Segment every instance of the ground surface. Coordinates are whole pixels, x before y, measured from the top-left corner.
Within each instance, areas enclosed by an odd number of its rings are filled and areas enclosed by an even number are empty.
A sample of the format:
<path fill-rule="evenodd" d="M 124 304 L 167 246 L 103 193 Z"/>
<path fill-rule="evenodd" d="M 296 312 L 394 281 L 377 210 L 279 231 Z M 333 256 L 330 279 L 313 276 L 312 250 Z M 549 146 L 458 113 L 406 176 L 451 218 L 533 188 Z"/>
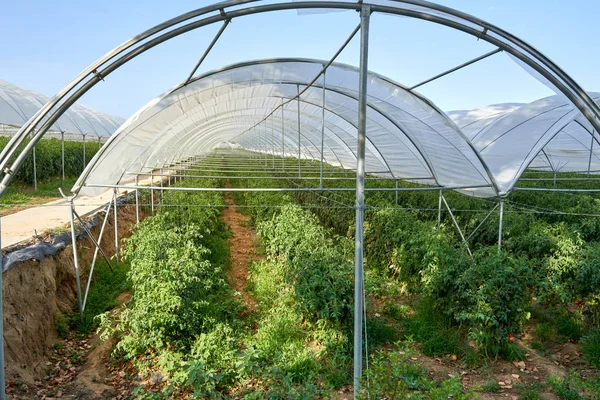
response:
<path fill-rule="evenodd" d="M 130 398 L 133 388 L 137 385 L 151 381 L 152 377 L 144 380 L 135 373 L 130 366 L 115 366 L 110 363 L 109 356 L 113 343 L 109 341 L 102 343 L 94 333 L 85 339 L 72 337 L 61 340 L 56 347 L 54 356 L 47 366 L 51 372 L 33 387 L 14 387 L 10 389 L 14 399 L 40 398 L 44 399 L 61 398 L 88 399 L 123 399 Z M 432 378 L 442 380 L 459 375 L 466 388 L 478 388 L 479 397 L 483 399 L 519 399 L 524 387 L 539 382 L 544 383 L 550 375 L 565 376 L 572 367 L 584 376 L 595 373 L 584 360 L 577 344 L 568 343 L 549 346 L 543 355 L 530 348 L 525 334 L 524 341 L 517 341 L 525 353 L 525 360 L 511 362 L 500 360 L 490 360 L 486 365 L 470 368 L 454 355 L 431 357 L 416 353 L 412 360 L 426 368 Z M 231 264 L 227 274 L 230 285 L 239 292 L 250 312 L 256 309 L 257 303 L 246 291 L 249 263 L 262 257 L 256 251 L 256 233 L 249 228 L 248 217 L 239 212 L 231 195 L 227 192 L 226 200 L 229 205 L 223 212 L 222 219 L 231 231 L 230 246 Z M 344 386 L 331 395 L 335 399 L 352 399 L 352 387 Z M 560 399 L 548 391 L 539 393 L 541 399 Z M 125 294 L 119 298 L 120 304 L 128 300 L 131 295 Z"/>
<path fill-rule="evenodd" d="M 232 234 L 231 238 L 229 239 L 231 263 L 230 268 L 227 274 L 229 284 L 238 292 L 242 295 L 245 304 L 251 312 L 256 310 L 256 301 L 247 293 L 246 289 L 248 278 L 248 266 L 253 261 L 261 258 L 256 252 L 256 233 L 248 227 L 249 217 L 240 213 L 237 209 L 230 192 L 226 192 L 226 201 L 229 207 L 225 208 L 222 215 L 222 219 L 231 230 Z"/>
<path fill-rule="evenodd" d="M 55 199 L 60 195 L 56 189 L 55 197 L 28 197 L 26 205 L 5 205 L 0 208 L 0 215 L 2 219 L 1 246 L 5 248 L 30 239 L 34 236 L 60 228 L 69 223 L 70 219 L 70 208 L 68 202 L 61 198 Z M 83 196 L 76 198 L 74 203 L 78 214 L 82 216 L 105 206 L 111 200 L 113 193 L 113 189 L 109 189 L 103 193 L 93 197 Z M 139 181 L 141 185 L 150 185 L 150 177 L 145 177 Z"/>

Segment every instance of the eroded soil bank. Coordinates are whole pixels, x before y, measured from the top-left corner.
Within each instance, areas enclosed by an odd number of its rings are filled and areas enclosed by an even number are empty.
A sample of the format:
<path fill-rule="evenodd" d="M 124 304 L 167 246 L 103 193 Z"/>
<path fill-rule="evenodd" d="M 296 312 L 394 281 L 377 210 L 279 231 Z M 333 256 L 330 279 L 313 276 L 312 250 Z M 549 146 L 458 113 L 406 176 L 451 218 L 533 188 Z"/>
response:
<path fill-rule="evenodd" d="M 55 321 L 64 314 L 71 311 L 77 298 L 72 244 L 56 254 L 45 258 L 40 262 L 33 260 L 18 263 L 3 274 L 3 299 L 6 381 L 9 386 L 15 387 L 32 386 L 44 376 L 49 367 L 47 359 L 59 337 Z M 85 285 L 94 250 L 92 241 L 88 238 L 77 242 L 82 285 Z M 118 237 L 122 239 L 129 236 L 130 229 L 136 223 L 135 207 L 125 205 L 118 208 Z M 112 216 L 108 221 L 101 243 L 103 249 L 107 255 L 111 256 L 115 253 L 114 224 Z M 92 229 L 93 236 L 98 237 L 100 225 Z"/>

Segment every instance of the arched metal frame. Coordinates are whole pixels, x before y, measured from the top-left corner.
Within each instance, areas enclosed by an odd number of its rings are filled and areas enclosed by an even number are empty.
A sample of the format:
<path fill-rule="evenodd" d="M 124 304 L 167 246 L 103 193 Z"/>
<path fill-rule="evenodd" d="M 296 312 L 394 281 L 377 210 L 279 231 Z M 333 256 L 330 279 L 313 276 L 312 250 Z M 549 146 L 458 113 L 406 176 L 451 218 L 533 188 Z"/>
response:
<path fill-rule="evenodd" d="M 254 5 L 258 0 L 226 0 L 219 3 L 198 9 L 167 21 L 144 32 L 114 49 L 88 67 L 38 111 L 17 133 L 0 153 L 0 170 L 3 175 L 0 184 L 0 196 L 6 191 L 14 173 L 20 166 L 39 140 L 66 110 L 85 93 L 115 70 L 144 52 L 162 43 L 187 32 L 218 22 L 224 22 L 221 30 L 207 51 L 211 48 L 229 22 L 234 18 L 273 11 L 307 9 L 335 9 L 360 11 L 361 35 L 357 164 L 356 201 L 355 270 L 354 383 L 356 396 L 362 371 L 362 327 L 363 261 L 362 243 L 364 212 L 365 133 L 367 106 L 366 100 L 369 29 L 371 13 L 384 13 L 416 18 L 447 26 L 474 36 L 499 48 L 529 66 L 546 79 L 571 101 L 590 123 L 595 131 L 600 131 L 600 109 L 575 81 L 544 55 L 522 40 L 495 26 L 472 16 L 443 6 L 419 0 L 390 0 L 373 4 L 369 0 L 357 2 L 307 0 L 303 1 L 284 0 L 274 4 Z M 8 166 L 18 148 L 30 134 L 32 139 Z M 499 193 L 501 210 L 506 193 Z M 202 61 L 206 53 L 192 72 L 191 77 Z"/>
<path fill-rule="evenodd" d="M 195 10 L 167 21 L 148 30 L 119 46 L 91 65 L 55 96 L 26 123 L 0 153 L 0 169 L 3 175 L 0 185 L 0 196 L 5 192 L 14 172 L 22 163 L 25 157 L 60 115 L 93 86 L 121 66 L 139 55 L 161 43 L 192 30 L 218 22 L 225 22 L 244 16 L 274 11 L 301 9 L 322 9 L 361 10 L 363 5 L 369 7 L 371 13 L 387 13 L 425 20 L 450 27 L 476 37 L 498 47 L 526 64 L 548 80 L 580 110 L 596 131 L 600 131 L 600 109 L 575 81 L 544 55 L 522 40 L 499 28 L 480 19 L 447 7 L 419 0 L 390 0 L 384 4 L 370 4 L 369 0 L 359 3 L 324 1 L 303 1 L 293 2 L 289 0 L 273 4 L 254 5 L 258 0 L 228 0 Z M 26 138 L 43 120 L 48 117 L 41 127 L 34 132 L 33 139 L 18 155 L 9 168 L 9 161 Z"/>

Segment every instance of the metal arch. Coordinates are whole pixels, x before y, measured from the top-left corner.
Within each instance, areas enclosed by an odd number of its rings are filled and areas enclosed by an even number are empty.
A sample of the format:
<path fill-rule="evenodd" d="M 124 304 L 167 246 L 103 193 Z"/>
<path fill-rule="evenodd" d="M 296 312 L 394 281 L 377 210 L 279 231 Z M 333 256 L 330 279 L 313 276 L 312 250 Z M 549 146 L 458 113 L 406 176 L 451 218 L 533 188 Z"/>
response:
<path fill-rule="evenodd" d="M 333 140 L 337 143 L 346 148 L 347 152 L 356 160 L 356 156 L 352 150 L 344 140 L 334 131 L 327 127 L 327 131 L 331 134 L 327 136 Z M 382 165 L 386 167 L 390 172 L 394 176 L 392 171 L 387 162 L 375 144 L 373 144 L 369 139 L 369 143 L 374 147 L 377 152 L 376 153 L 371 151 Z M 335 115 L 347 123 L 355 128 L 357 128 L 355 124 L 343 117 L 326 108 L 327 111 L 332 114 Z M 321 108 L 321 106 L 305 100 L 301 100 L 301 101 L 314 107 Z M 340 163 L 340 165 L 343 165 L 340 160 L 335 151 L 334 152 L 328 144 L 327 147 L 336 157 Z M 307 114 L 303 114 L 306 116 L 314 120 L 315 117 Z M 233 137 L 232 140 L 239 136 L 243 135 L 245 132 Z M 379 154 L 379 157 L 377 157 L 377 153 Z"/>
<path fill-rule="evenodd" d="M 349 154 L 351 154 L 355 159 L 355 156 L 353 152 L 339 135 L 335 132 L 328 128 L 330 134 L 329 136 L 339 144 L 346 148 Z M 385 166 L 391 171 L 391 169 L 387 163 L 387 162 L 375 144 L 371 143 L 372 145 L 379 154 L 378 161 L 380 162 Z M 356 126 L 352 122 L 328 109 L 328 111 L 345 121 L 350 125 L 356 128 Z M 321 107 L 310 102 L 302 100 L 307 104 L 317 107 Z M 330 151 L 335 154 L 335 152 L 328 146 L 327 146 Z M 337 158 L 341 165 L 343 165 L 339 159 L 336 154 L 336 158 Z M 185 140 L 185 138 L 179 138 L 178 141 Z M 157 138 L 152 142 L 154 142 L 161 138 Z M 178 157 L 172 157 L 172 161 Z M 338 92 L 344 95 L 347 95 L 342 92 Z M 192 129 L 197 131 L 197 127 Z M 372 153 L 377 157 L 377 153 Z M 146 146 L 147 149 L 150 145 L 150 144 Z M 138 158 L 135 160 L 139 160 L 139 156 Z M 282 84 L 287 84 L 285 83 L 282 82 Z M 332 134 L 335 138 L 331 136 Z"/>
<path fill-rule="evenodd" d="M 334 136 L 338 138 L 337 140 L 333 139 L 331 136 L 329 137 L 339 143 L 338 140 L 339 140 L 343 146 L 346 146 L 350 154 L 351 154 L 355 157 L 353 153 L 346 143 L 334 132 L 329 128 L 326 129 Z M 328 145 L 326 146 L 328 149 L 334 155 L 340 164 L 340 165 L 344 165 L 339 158 L 334 150 Z M 204 138 L 204 136 L 200 137 L 189 139 L 194 143 Z M 236 136 L 232 137 L 232 140 L 243 135 L 243 133 Z M 312 129 L 314 129 L 309 125 L 305 125 Z M 196 130 L 202 127 L 198 127 L 193 129 Z M 310 117 L 314 120 L 313 116 L 308 116 Z M 267 143 L 271 143 L 271 142 L 267 140 Z M 310 143 L 314 145 L 311 140 Z M 312 154 L 311 152 L 311 156 L 314 157 Z M 306 104 L 311 104 L 310 102 Z M 303 135 L 305 138 L 307 137 Z M 254 125 L 257 126 L 259 125 Z"/>
<path fill-rule="evenodd" d="M 408 94 L 416 97 L 427 105 L 444 119 L 468 145 L 474 153 L 484 169 L 493 187 L 498 194 L 499 188 L 495 179 L 489 168 L 475 147 L 470 140 L 459 127 L 455 124 L 453 120 L 426 97 L 402 84 L 382 75 L 370 71 L 369 75 L 386 82 L 403 90 Z M 248 61 L 230 65 L 208 72 L 192 79 L 187 84 L 206 78 L 212 75 L 247 66 L 278 62 L 302 62 L 326 65 L 323 60 L 319 60 L 307 58 L 273 58 L 254 61 Z M 377 107 L 372 105 L 367 99 L 367 106 L 377 112 L 391 123 L 396 126 L 413 145 L 426 163 L 433 176 L 435 176 L 433 168 L 425 155 L 410 136 L 384 112 Z M 331 62 L 330 66 L 345 68 L 356 71 L 357 67 L 337 62 Z M 328 86 L 326 89 L 348 97 L 357 100 L 357 97 L 345 92 Z M 165 95 L 168 95 L 173 93 L 184 85 L 181 85 L 174 88 Z M 323 88 L 322 84 L 315 82 L 310 87 Z M 377 147 L 373 143 L 367 136 L 367 141 L 372 144 L 383 158 L 383 156 Z M 405 110 L 393 107 L 413 117 L 417 120 L 421 121 Z M 296 82 L 280 82 L 283 84 L 299 84 Z M 289 99 L 288 102 L 297 99 L 298 95 Z M 460 153 L 464 155 L 459 149 L 455 149 Z M 452 143 L 449 144 L 456 148 Z"/>
<path fill-rule="evenodd" d="M 369 102 L 368 107 L 380 115 L 400 131 L 403 135 L 414 147 L 419 156 L 411 148 L 407 146 L 407 148 L 423 166 L 433 174 L 434 170 L 425 154 L 409 135 L 407 135 L 405 130 L 400 126 L 378 107 Z M 220 69 L 219 72 L 241 68 L 245 66 L 265 64 L 279 61 L 288 62 L 304 62 L 314 64 L 322 64 L 323 60 L 297 59 L 287 58 L 285 59 L 277 59 L 261 60 L 254 62 L 246 62 L 229 66 L 224 69 Z M 386 167 L 394 178 L 394 174 L 387 160 L 377 146 L 368 136 L 367 140 L 376 152 L 372 151 L 380 163 Z M 326 87 L 327 90 L 357 101 L 357 97 L 335 87 Z M 347 148 L 345 149 L 356 158 L 353 152 L 338 134 L 333 131 L 328 130 L 334 135 L 341 141 L 342 146 Z M 283 81 L 268 83 L 268 85 L 278 86 L 279 85 L 297 85 L 299 82 Z M 327 108 L 327 111 L 335 115 L 345 121 L 356 129 L 356 124 L 344 117 Z M 200 80 L 215 74 L 215 71 L 193 79 L 190 83 Z M 317 107 L 322 107 L 306 100 L 300 100 L 307 104 L 310 104 Z M 322 84 L 313 84 L 314 88 L 322 89 Z M 168 92 L 165 97 L 175 92 L 177 88 Z M 344 66 L 350 69 L 355 70 L 355 68 L 350 66 Z M 407 92 L 410 96 L 415 94 Z"/>
<path fill-rule="evenodd" d="M 450 8 L 418 0 L 395 0 L 392 5 L 369 4 L 365 2 L 354 3 L 327 1 L 302 1 L 291 3 L 277 3 L 244 8 L 240 7 L 257 0 L 229 0 L 186 13 L 156 26 L 117 47 L 86 69 L 56 95 L 25 124 L 9 142 L 0 154 L 0 170 L 4 172 L 0 187 L 0 197 L 6 190 L 14 172 L 19 168 L 30 151 L 60 115 L 80 97 L 106 76 L 127 62 L 151 48 L 174 37 L 194 29 L 216 22 L 248 15 L 272 11 L 296 9 L 317 8 L 360 10 L 362 6 L 368 4 L 372 12 L 382 12 L 421 19 L 447 26 L 484 40 L 501 48 L 531 67 L 547 79 L 561 92 L 575 104 L 596 130 L 600 132 L 600 109 L 572 78 L 546 57 L 530 45 L 505 31 L 477 18 Z M 77 86 L 80 87 L 58 106 L 8 168 L 7 165 L 21 143 L 65 96 Z M 113 61 L 101 71 L 97 70 L 109 61 L 139 43 L 143 43 L 139 47 Z M 174 27 L 191 19 L 213 13 L 221 9 L 221 14 L 206 17 L 179 27 Z M 175 28 L 152 39 L 151 37 L 171 27 Z M 439 13 L 465 21 L 456 21 Z M 481 31 L 472 27 L 473 24 L 481 27 Z M 417 6 L 418 10 L 410 9 L 409 6 Z M 231 10 L 227 9 L 234 6 L 241 6 Z M 86 78 L 90 79 L 82 84 Z"/>
<path fill-rule="evenodd" d="M 200 127 L 194 127 L 196 128 L 191 129 L 195 131 L 196 130 L 202 128 Z M 183 138 L 178 139 L 178 141 L 184 140 L 188 140 L 185 137 Z M 191 140 L 193 140 L 193 138 L 189 138 L 190 141 Z M 172 160 L 173 160 L 177 157 L 173 157 Z M 334 151 L 330 149 L 332 152 Z M 156 141 L 158 139 L 157 137 Z M 311 155 L 312 157 L 312 152 Z M 139 157 L 138 158 L 139 160 Z"/>

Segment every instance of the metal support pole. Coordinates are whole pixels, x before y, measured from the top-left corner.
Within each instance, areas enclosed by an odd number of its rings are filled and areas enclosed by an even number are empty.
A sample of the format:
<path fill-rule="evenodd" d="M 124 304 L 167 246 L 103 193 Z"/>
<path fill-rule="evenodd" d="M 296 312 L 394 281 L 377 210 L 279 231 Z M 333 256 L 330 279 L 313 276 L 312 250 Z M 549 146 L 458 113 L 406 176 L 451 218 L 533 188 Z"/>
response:
<path fill-rule="evenodd" d="M 454 224 L 458 231 L 461 238 L 467 249 L 468 254 L 472 257 L 472 253 L 468 244 L 468 242 L 465 237 L 461 229 L 446 200 L 444 196 L 442 196 L 442 199 L 449 213 Z"/>
<path fill-rule="evenodd" d="M 118 195 L 117 192 L 117 188 L 113 188 L 113 195 L 114 205 L 113 209 L 114 215 L 114 229 L 115 251 L 115 257 L 118 262 L 119 245 L 118 232 L 118 214 L 117 199 Z"/>
<path fill-rule="evenodd" d="M 163 198 L 164 193 L 163 186 L 163 181 L 164 177 L 163 174 L 163 170 L 161 167 L 160 172 L 160 195 L 161 203 Z"/>
<path fill-rule="evenodd" d="M 109 202 L 107 207 L 105 216 L 99 235 L 92 262 L 89 274 L 83 301 L 82 310 L 84 312 L 87 300 L 87 299 L 95 265 L 97 258 L 98 253 L 100 249 L 100 243 L 102 239 L 104 230 L 108 219 L 111 207 L 111 202 Z M 108 258 L 107 261 L 108 263 Z"/>
<path fill-rule="evenodd" d="M 398 182 L 396 179 L 395 185 L 396 189 L 395 196 L 395 204 L 398 205 Z"/>
<path fill-rule="evenodd" d="M 301 177 L 301 134 L 300 113 L 300 94 L 299 83 L 297 86 L 297 117 L 298 123 L 297 127 L 298 131 L 298 174 L 299 180 Z"/>
<path fill-rule="evenodd" d="M 73 199 L 69 199 L 70 205 L 70 219 L 72 242 L 73 250 L 73 254 L 75 273 L 76 278 L 77 294 L 80 316 L 83 317 L 83 305 L 81 295 L 81 288 L 79 268 L 78 260 L 77 247 L 77 240 L 75 227 L 74 220 L 74 215 L 75 211 L 74 208 Z"/>
<path fill-rule="evenodd" d="M 218 32 L 195 66 L 184 83 L 184 85 L 187 85 L 197 70 L 206 58 L 230 22 L 230 19 L 226 19 Z"/>
<path fill-rule="evenodd" d="M 594 130 L 592 130 L 591 135 L 591 141 L 589 157 L 588 164 L 588 168 L 587 175 L 588 179 L 590 177 L 591 167 L 592 158 L 594 142 Z"/>
<path fill-rule="evenodd" d="M 323 173 L 324 151 L 324 143 L 325 121 L 326 94 L 326 69 L 323 73 L 323 79 L 322 102 L 322 109 L 321 140 L 320 157 L 321 155 L 320 162 L 320 180 L 319 189 L 323 189 Z M 361 29 L 365 28 L 364 27 L 361 21 Z M 367 30 L 368 28 L 368 22 L 367 24 Z M 365 113 L 366 111 L 366 105 L 365 107 Z M 363 39 L 361 36 L 361 40 Z M 362 47 L 361 52 L 362 54 Z M 362 16 L 361 19 L 362 22 Z"/>
<path fill-rule="evenodd" d="M 271 120 L 271 127 L 272 147 L 272 166 L 274 170 L 275 168 L 275 142 L 274 123 L 275 115 L 273 115 L 273 117 Z"/>
<path fill-rule="evenodd" d="M 33 153 L 33 175 L 34 191 L 37 191 L 37 175 L 36 156 L 36 147 L 34 146 L 32 151 Z"/>
<path fill-rule="evenodd" d="M 360 382 L 362 375 L 362 328 L 363 320 L 364 264 L 363 251 L 364 218 L 365 174 L 365 154 L 367 99 L 368 47 L 369 36 L 370 6 L 364 4 L 361 8 L 361 30 L 359 88 L 358 123 L 357 169 L 356 184 L 356 221 L 355 244 L 355 282 L 354 305 L 354 372 L 353 376 L 354 398 L 358 397 L 360 390 Z"/>
<path fill-rule="evenodd" d="M 62 177 L 62 181 L 66 180 L 65 179 L 65 149 L 64 136 L 64 132 L 61 131 L 61 163 Z"/>
<path fill-rule="evenodd" d="M 499 225 L 498 246 L 498 253 L 500 253 L 501 249 L 502 242 L 503 224 L 504 204 L 504 197 L 500 197 L 499 204 L 500 204 L 499 215 Z"/>
<path fill-rule="evenodd" d="M 100 246 L 99 242 L 95 239 L 92 233 L 87 227 L 85 223 L 82 219 L 76 212 L 77 211 L 73 211 L 75 216 L 80 223 L 82 228 L 96 247 L 98 248 L 100 252 L 107 262 L 110 269 L 113 271 L 112 265 L 108 257 L 100 247 Z"/>
<path fill-rule="evenodd" d="M 151 214 L 154 215 L 154 188 L 153 190 L 154 184 L 154 178 L 153 171 L 151 171 L 151 209 Z"/>
<path fill-rule="evenodd" d="M 499 205 L 500 204 L 496 204 L 477 226 L 466 239 L 468 241 L 478 230 L 485 222 L 491 215 Z"/>
<path fill-rule="evenodd" d="M 284 99 L 282 98 L 281 97 L 282 116 L 281 120 L 282 128 L 282 170 L 285 170 L 285 158 L 284 131 Z"/>
<path fill-rule="evenodd" d="M 441 209 L 443 193 L 443 190 L 440 190 L 439 192 L 438 211 L 437 229 L 439 230 L 441 226 Z"/>
<path fill-rule="evenodd" d="M 0 341 L 0 400 L 6 400 L 5 385 L 5 379 L 4 356 L 4 344 L 3 315 L 3 303 L 2 299 L 3 293 L 3 280 L 2 282 L 3 274 L 3 255 L 2 250 L 1 231 L 2 233 L 1 224 L 1 216 L 0 219 L 0 333 L 2 337 Z"/>
<path fill-rule="evenodd" d="M 101 139 L 100 135 L 98 138 L 98 150 L 100 150 L 102 146 Z"/>
<path fill-rule="evenodd" d="M 140 224 L 139 223 L 139 189 L 136 189 L 135 194 L 136 215 L 136 223 Z M 135 177 L 135 183 L 136 187 L 139 186 L 139 178 L 137 174 Z"/>
<path fill-rule="evenodd" d="M 83 134 L 83 170 L 85 170 L 86 162 L 86 136 L 87 135 Z"/>

